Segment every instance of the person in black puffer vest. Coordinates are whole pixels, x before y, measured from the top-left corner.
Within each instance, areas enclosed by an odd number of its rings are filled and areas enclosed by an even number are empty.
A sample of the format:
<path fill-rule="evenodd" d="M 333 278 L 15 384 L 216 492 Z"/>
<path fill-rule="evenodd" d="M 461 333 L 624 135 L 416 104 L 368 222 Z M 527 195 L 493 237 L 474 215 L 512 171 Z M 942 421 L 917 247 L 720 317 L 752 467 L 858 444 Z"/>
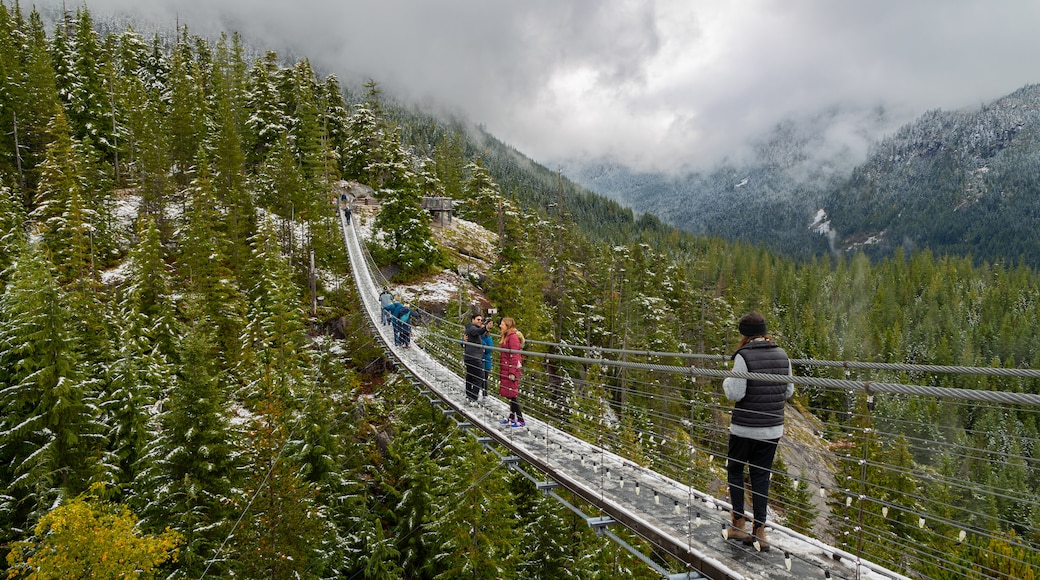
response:
<path fill-rule="evenodd" d="M 765 533 L 771 470 L 778 442 L 784 431 L 784 410 L 786 402 L 793 394 L 793 383 L 765 381 L 731 377 L 724 380 L 723 387 L 726 397 L 735 402 L 730 429 L 727 470 L 732 510 L 732 525 L 725 529 L 724 536 L 730 539 L 738 539 L 763 551 L 769 551 L 769 546 Z M 765 318 L 759 312 L 750 312 L 740 319 L 738 328 L 742 338 L 733 357 L 733 372 L 781 375 L 791 375 L 791 364 L 787 354 L 768 334 Z M 752 491 L 753 519 L 752 535 L 745 532 L 744 497 L 744 481 L 745 465 L 749 471 Z"/>

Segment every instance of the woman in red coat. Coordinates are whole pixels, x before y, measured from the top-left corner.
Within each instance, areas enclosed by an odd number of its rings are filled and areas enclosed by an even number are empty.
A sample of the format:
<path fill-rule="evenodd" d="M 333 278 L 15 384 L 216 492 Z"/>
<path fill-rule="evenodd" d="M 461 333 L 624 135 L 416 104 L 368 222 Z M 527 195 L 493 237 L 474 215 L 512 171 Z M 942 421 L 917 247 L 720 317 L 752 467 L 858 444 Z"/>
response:
<path fill-rule="evenodd" d="M 522 363 L 522 355 L 518 352 L 500 351 L 500 387 L 499 394 L 510 401 L 510 413 L 508 419 L 502 421 L 502 425 L 509 425 L 514 428 L 521 428 L 526 426 L 521 409 L 517 401 Z M 521 350 L 523 345 L 521 337 L 515 326 L 514 318 L 506 317 L 500 321 L 501 338 L 500 348 L 515 351 Z"/>

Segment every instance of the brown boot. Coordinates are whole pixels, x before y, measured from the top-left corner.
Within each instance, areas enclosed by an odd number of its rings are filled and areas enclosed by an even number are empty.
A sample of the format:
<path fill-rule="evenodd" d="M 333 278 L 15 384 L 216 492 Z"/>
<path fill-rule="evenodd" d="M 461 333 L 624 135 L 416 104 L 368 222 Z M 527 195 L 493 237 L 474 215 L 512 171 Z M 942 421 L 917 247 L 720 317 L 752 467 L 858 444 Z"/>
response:
<path fill-rule="evenodd" d="M 745 526 L 747 521 L 744 516 L 738 516 L 731 512 L 732 518 L 732 522 L 730 526 L 724 528 L 724 539 L 746 541 L 751 537 L 745 530 Z"/>
<path fill-rule="evenodd" d="M 765 526 L 757 522 L 753 524 L 753 534 L 748 536 L 743 542 L 747 545 L 753 545 L 758 551 L 765 552 L 770 551 L 770 546 L 767 540 Z"/>

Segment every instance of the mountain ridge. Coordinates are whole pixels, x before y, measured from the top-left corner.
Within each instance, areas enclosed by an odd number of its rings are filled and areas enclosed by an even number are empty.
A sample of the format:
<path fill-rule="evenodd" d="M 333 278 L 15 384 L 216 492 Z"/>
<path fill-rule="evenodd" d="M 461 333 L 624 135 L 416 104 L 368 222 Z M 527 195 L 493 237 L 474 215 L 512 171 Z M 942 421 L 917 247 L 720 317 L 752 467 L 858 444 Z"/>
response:
<path fill-rule="evenodd" d="M 814 119 L 781 123 L 754 145 L 752 158 L 673 176 L 658 172 L 636 172 L 612 163 L 569 164 L 565 171 L 570 179 L 639 213 L 653 213 L 664 222 L 689 232 L 760 244 L 798 259 L 861 250 L 876 258 L 890 257 L 897 250 L 930 249 L 938 254 L 969 255 L 979 261 L 1020 261 L 1032 266 L 1040 266 L 1040 241 L 1027 234 L 1038 216 L 1036 171 L 1040 154 L 1040 86 L 1030 84 L 980 107 L 951 111 L 931 110 L 875 142 L 859 162 L 849 150 L 820 151 L 828 128 L 841 117 L 834 113 L 822 114 Z M 878 111 L 874 127 L 884 127 L 884 111 Z"/>

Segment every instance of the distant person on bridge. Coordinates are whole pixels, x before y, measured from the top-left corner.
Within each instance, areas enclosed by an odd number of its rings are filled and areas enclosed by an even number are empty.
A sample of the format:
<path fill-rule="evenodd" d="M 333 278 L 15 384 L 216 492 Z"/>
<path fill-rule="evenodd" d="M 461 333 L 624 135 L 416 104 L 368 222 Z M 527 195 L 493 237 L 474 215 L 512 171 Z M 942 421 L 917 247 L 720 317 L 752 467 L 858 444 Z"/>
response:
<path fill-rule="evenodd" d="M 474 314 L 465 328 L 463 337 L 464 341 L 464 362 L 466 373 L 466 381 L 465 385 L 467 401 L 471 403 L 477 403 L 482 383 L 486 379 L 484 371 L 483 358 L 484 349 L 482 340 L 482 336 L 488 332 L 484 324 L 484 318 L 479 314 Z"/>
<path fill-rule="evenodd" d="M 481 403 L 486 402 L 487 394 L 487 388 L 491 372 L 493 368 L 492 350 L 486 347 L 493 347 L 494 342 L 491 333 L 494 327 L 493 321 L 488 317 L 485 321 L 485 327 L 486 331 L 481 338 L 484 347 L 483 360 L 483 374 L 481 388 Z"/>
<path fill-rule="evenodd" d="M 786 402 L 793 394 L 794 388 L 792 383 L 729 377 L 722 382 L 726 398 L 735 402 L 730 429 L 727 470 L 733 522 L 724 535 L 729 539 L 737 539 L 762 551 L 770 551 L 765 531 L 771 471 L 778 443 L 784 432 L 784 410 Z M 791 364 L 787 354 L 768 334 L 766 321 L 762 314 L 753 311 L 743 316 L 737 325 L 742 338 L 733 357 L 733 372 L 781 375 L 792 375 Z M 749 470 L 752 492 L 753 514 L 753 532 L 749 535 L 744 528 L 747 520 L 744 514 L 745 492 L 744 481 L 745 465 Z"/>
<path fill-rule="evenodd" d="M 510 405 L 509 417 L 501 423 L 505 425 L 509 425 L 514 428 L 522 428 L 526 426 L 520 405 L 517 401 L 519 390 L 519 382 L 522 366 L 522 355 L 518 352 L 512 352 L 500 351 L 500 387 L 499 394 L 508 400 Z M 514 319 L 510 317 L 504 317 L 500 323 L 501 336 L 500 347 L 514 351 L 520 351 L 523 347 L 522 334 L 516 329 Z"/>
<path fill-rule="evenodd" d="M 408 303 L 404 303 L 397 313 L 397 316 L 394 322 L 397 327 L 397 332 L 400 344 L 403 348 L 409 348 L 414 315 Z"/>
<path fill-rule="evenodd" d="M 390 313 L 387 308 L 389 306 L 394 302 L 394 297 L 387 287 L 384 287 L 379 297 L 379 299 L 381 310 L 381 320 L 384 326 L 385 325 L 389 324 L 390 318 Z"/>
<path fill-rule="evenodd" d="M 383 308 L 384 312 L 389 312 L 389 319 L 392 327 L 394 338 L 394 342 L 396 346 L 401 346 L 400 325 L 398 317 L 403 306 L 402 302 L 394 301 Z"/>

